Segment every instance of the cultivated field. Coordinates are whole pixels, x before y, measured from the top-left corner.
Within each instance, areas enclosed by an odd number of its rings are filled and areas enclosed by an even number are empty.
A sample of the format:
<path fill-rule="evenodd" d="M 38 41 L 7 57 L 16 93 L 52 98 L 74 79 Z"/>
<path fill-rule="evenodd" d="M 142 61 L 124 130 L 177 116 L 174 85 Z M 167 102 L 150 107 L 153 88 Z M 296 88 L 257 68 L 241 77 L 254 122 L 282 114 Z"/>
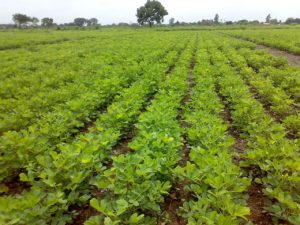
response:
<path fill-rule="evenodd" d="M 300 159 L 299 155 L 300 119 L 299 113 L 300 93 L 300 67 L 290 66 L 286 57 L 274 57 L 265 50 L 256 50 L 256 44 L 227 35 L 233 35 L 294 53 L 299 54 L 300 29 L 281 30 L 277 29 L 220 31 L 189 30 L 111 29 L 63 31 L 46 30 L 28 31 L 4 31 L 0 32 L 0 197 L 0 224 L 41 225 L 83 224 L 87 225 L 142 224 L 198 225 L 269 224 L 300 224 Z"/>
<path fill-rule="evenodd" d="M 232 30 L 226 31 L 226 33 L 238 37 L 264 45 L 293 53 L 297 55 L 300 55 L 300 32 L 299 28 L 295 28 L 297 29 L 270 29 L 242 30 Z"/>

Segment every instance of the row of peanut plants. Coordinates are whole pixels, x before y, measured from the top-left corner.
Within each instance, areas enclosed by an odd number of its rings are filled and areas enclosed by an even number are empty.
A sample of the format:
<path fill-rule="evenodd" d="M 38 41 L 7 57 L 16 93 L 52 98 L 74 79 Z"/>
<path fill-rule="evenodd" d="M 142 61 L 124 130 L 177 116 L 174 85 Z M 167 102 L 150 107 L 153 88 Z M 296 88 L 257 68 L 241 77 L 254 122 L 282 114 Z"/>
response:
<path fill-rule="evenodd" d="M 58 65 L 46 64 L 48 66 L 39 65 L 39 63 L 43 63 L 43 59 L 36 59 L 32 63 L 28 56 L 24 58 L 30 62 L 29 65 L 35 67 L 35 70 L 25 67 L 23 62 L 17 62 L 15 67 L 22 67 L 22 69 L 18 69 L 13 72 L 15 75 L 11 78 L 5 79 L 1 82 L 0 117 L 0 133 L 12 130 L 19 130 L 25 128 L 43 117 L 46 113 L 51 112 L 57 108 L 63 106 L 69 101 L 76 99 L 88 92 L 95 92 L 95 89 L 100 87 L 101 84 L 115 75 L 125 77 L 131 76 L 140 74 L 146 61 L 155 57 L 162 57 L 157 54 L 160 49 L 151 47 L 155 43 L 155 39 L 146 35 L 132 46 L 129 38 L 121 38 L 114 40 L 100 42 L 94 41 L 91 43 L 77 43 L 77 46 L 72 46 L 69 55 L 61 60 L 53 58 L 52 62 L 59 62 Z M 50 56 L 55 56 L 60 53 L 54 48 L 51 52 L 40 51 L 34 54 L 40 57 L 46 53 L 48 63 Z M 166 41 L 165 46 L 167 47 L 173 41 Z M 150 45 L 144 45 L 144 41 L 148 41 Z M 142 56 L 138 53 L 142 51 L 146 53 Z M 75 51 L 82 51 L 81 56 Z M 2 67 L 11 69 L 11 66 L 4 66 Z M 61 46 L 63 50 L 65 46 Z"/>
<path fill-rule="evenodd" d="M 297 55 L 300 55 L 300 41 L 299 43 L 300 35 L 300 30 L 298 29 L 259 29 L 255 30 L 232 30 L 222 31 L 222 33 L 230 34 L 230 35 L 260 44 L 285 51 L 287 51 Z"/>
<path fill-rule="evenodd" d="M 210 63 L 210 59 L 204 43 L 203 46 L 197 55 L 196 65 L 194 73 L 194 79 L 195 85 L 192 90 L 191 101 L 186 107 L 184 118 L 188 125 L 187 130 L 187 139 L 191 149 L 187 165 L 183 167 L 178 167 L 174 170 L 181 182 L 185 183 L 185 191 L 192 196 L 183 205 L 177 212 L 186 219 L 188 224 L 238 224 L 243 220 L 245 220 L 250 211 L 246 204 L 246 198 L 245 193 L 251 181 L 242 175 L 241 169 L 233 163 L 233 149 L 234 139 L 227 134 L 228 126 L 222 118 L 220 113 L 225 109 L 216 91 L 216 79 L 214 76 L 215 69 Z"/>
<path fill-rule="evenodd" d="M 273 120 L 270 115 L 266 114 L 262 105 L 256 100 L 243 79 L 241 75 L 237 73 L 237 68 L 233 68 L 229 63 L 228 58 L 222 52 L 217 49 L 217 45 L 211 43 L 210 51 L 211 53 L 211 59 L 215 68 L 215 77 L 217 78 L 221 93 L 226 99 L 230 108 L 234 127 L 241 132 L 241 137 L 247 141 L 248 149 L 244 154 L 246 160 L 240 164 L 246 167 L 256 166 L 260 169 L 261 177 L 254 177 L 255 181 L 263 185 L 263 192 L 268 198 L 266 210 L 272 215 L 275 222 L 281 219 L 288 221 L 293 224 L 299 224 L 300 220 L 299 177 L 299 146 L 296 140 L 289 140 L 284 136 L 286 135 L 284 127 Z"/>
<path fill-rule="evenodd" d="M 94 115 L 96 109 L 107 104 L 119 93 L 131 83 L 145 73 L 149 68 L 151 64 L 161 58 L 168 57 L 172 58 L 175 53 L 171 51 L 170 56 L 165 55 L 173 48 L 175 44 L 167 45 L 162 42 L 160 50 L 145 58 L 138 67 L 139 71 L 133 72 L 130 66 L 128 68 L 128 74 L 124 71 L 125 75 L 120 77 L 121 70 L 117 70 L 115 74 L 112 67 L 109 78 L 102 80 L 94 81 L 94 85 L 89 87 L 78 99 L 73 99 L 57 108 L 52 112 L 48 113 L 41 119 L 27 128 L 18 132 L 12 131 L 4 133 L 0 139 L 1 163 L 1 169 L 0 174 L 1 180 L 8 178 L 16 169 L 26 166 L 30 160 L 41 152 L 53 149 L 55 145 L 62 141 L 68 141 L 72 139 L 72 135 L 77 132 L 80 127 L 84 126 L 84 123 L 90 120 L 90 117 Z M 183 44 L 175 46 L 175 51 L 183 47 Z M 134 71 L 136 69 L 134 65 Z"/>
<path fill-rule="evenodd" d="M 166 71 L 176 62 L 182 48 L 184 48 L 186 39 L 183 39 L 178 48 L 178 51 L 173 51 L 153 64 L 149 64 L 144 75 L 121 93 L 107 109 L 107 112 L 100 115 L 93 126 L 87 132 L 80 135 L 71 143 L 60 143 L 55 150 L 48 150 L 40 154 L 28 164 L 27 172 L 20 175 L 22 181 L 28 182 L 31 186 L 30 190 L 24 191 L 21 195 L 11 196 L 7 196 L 0 198 L 1 206 L 1 214 L 0 219 L 3 223 L 12 224 L 64 224 L 71 221 L 74 213 L 69 211 L 70 206 L 84 204 L 92 197 L 91 189 L 95 181 L 95 174 L 102 174 L 106 167 L 105 166 L 113 153 L 112 151 L 114 147 L 122 137 L 126 134 L 141 112 L 146 103 L 149 98 L 158 88 L 162 86 Z"/>
<path fill-rule="evenodd" d="M 112 166 L 94 177 L 94 184 L 101 190 L 105 190 L 105 194 L 100 198 L 94 198 L 90 200 L 91 206 L 98 210 L 100 215 L 91 217 L 85 224 L 135 224 L 156 224 L 158 216 L 162 213 L 161 209 L 161 205 L 164 201 L 164 196 L 168 195 L 171 185 L 174 180 L 172 172 L 172 168 L 174 168 L 181 156 L 182 140 L 182 129 L 178 120 L 178 113 L 184 96 L 188 89 L 188 84 L 187 79 L 193 52 L 195 47 L 193 42 L 186 48 L 172 73 L 168 77 L 152 101 L 146 112 L 140 115 L 138 122 L 136 125 L 137 133 L 133 139 L 128 145 L 132 152 L 112 157 Z"/>
<path fill-rule="evenodd" d="M 221 45 L 219 44 L 218 48 L 225 52 L 230 62 L 237 70 L 250 86 L 254 88 L 261 102 L 271 111 L 272 115 L 284 125 L 288 134 L 295 138 L 299 138 L 300 123 L 299 108 L 297 104 L 297 100 L 290 93 L 285 91 L 282 85 L 278 85 L 274 84 L 274 80 L 270 77 L 265 76 L 260 72 L 257 73 L 254 68 L 249 65 L 248 64 L 247 60 L 254 62 L 250 59 L 258 58 L 254 57 L 261 54 L 244 48 L 235 50 L 240 47 L 231 42 L 239 42 L 228 39 L 223 41 Z M 263 67 L 263 63 L 268 64 L 267 69 L 276 69 L 275 65 L 272 65 L 274 61 L 279 60 L 266 54 L 266 57 L 261 57 L 260 62 L 262 65 L 256 69 L 260 69 Z M 289 80 L 300 80 L 300 72 L 298 69 L 299 76 L 287 75 L 281 79 Z M 290 86 L 295 90 L 300 89 L 300 85 L 296 82 L 290 82 Z M 284 68 L 291 68 L 284 61 L 283 64 L 276 65 Z M 247 56 L 239 52 L 247 52 Z"/>
<path fill-rule="evenodd" d="M 72 41 L 85 38 L 90 38 L 99 36 L 99 31 L 71 31 L 73 30 L 65 31 L 58 31 L 53 29 L 51 30 L 40 30 L 42 29 L 34 30 L 27 30 L 29 29 L 21 30 L 14 30 L 8 29 L 10 30 L 1 30 L 0 37 L 0 50 L 6 50 L 10 49 L 14 50 L 18 48 L 31 48 L 37 46 L 35 45 L 40 45 L 53 44 L 61 42 Z"/>

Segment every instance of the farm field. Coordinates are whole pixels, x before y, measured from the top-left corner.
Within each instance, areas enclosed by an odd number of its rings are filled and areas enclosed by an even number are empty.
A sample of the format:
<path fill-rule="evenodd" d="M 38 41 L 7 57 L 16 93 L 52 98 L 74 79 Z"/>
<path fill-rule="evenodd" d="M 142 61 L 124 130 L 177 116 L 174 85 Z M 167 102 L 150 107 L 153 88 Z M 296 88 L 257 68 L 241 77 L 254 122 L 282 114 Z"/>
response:
<path fill-rule="evenodd" d="M 300 126 L 300 69 L 290 65 L 285 57 L 276 57 L 263 50 L 256 50 L 256 44 L 225 35 L 226 33 L 297 54 L 300 54 L 297 42 L 300 36 L 300 29 L 289 29 L 290 33 L 281 29 L 208 31 L 201 30 L 119 29 L 102 29 L 98 30 L 62 31 L 0 31 L 0 224 L 19 225 L 64 225 L 162 224 L 176 225 L 288 224 L 300 225 L 300 165 L 299 148 Z"/>
<path fill-rule="evenodd" d="M 292 53 L 298 55 L 300 55 L 300 32 L 299 28 L 292 28 L 288 29 L 260 29 L 250 30 L 252 29 L 246 30 L 229 30 L 223 32 L 227 34 L 228 34 L 254 42 L 260 44 Z"/>

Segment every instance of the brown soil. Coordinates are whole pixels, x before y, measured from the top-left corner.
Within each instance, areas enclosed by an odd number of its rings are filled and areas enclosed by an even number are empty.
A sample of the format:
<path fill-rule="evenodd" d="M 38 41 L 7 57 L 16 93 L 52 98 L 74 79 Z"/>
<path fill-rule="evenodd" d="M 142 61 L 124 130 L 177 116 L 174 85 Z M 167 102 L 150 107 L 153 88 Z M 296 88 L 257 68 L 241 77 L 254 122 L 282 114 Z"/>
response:
<path fill-rule="evenodd" d="M 275 56 L 282 56 L 287 58 L 289 64 L 291 65 L 300 67 L 300 57 L 299 55 L 295 55 L 284 51 L 272 48 L 262 45 L 257 45 L 256 49 L 265 49 L 271 54 Z"/>
<path fill-rule="evenodd" d="M 69 207 L 69 211 L 77 214 L 77 215 L 72 222 L 67 224 L 68 225 L 83 225 L 86 220 L 92 216 L 98 215 L 102 214 L 99 212 L 91 206 L 89 205 L 91 204 L 87 203 L 83 206 L 73 205 Z M 110 190 L 106 189 L 101 189 L 93 188 L 91 191 L 92 196 L 98 199 L 100 199 Z"/>
<path fill-rule="evenodd" d="M 83 206 L 75 206 L 71 207 L 70 211 L 72 211 L 78 213 L 78 214 L 74 220 L 70 223 L 67 225 L 83 225 L 86 220 L 92 216 L 96 215 L 100 215 L 99 214 L 96 209 L 95 209 L 88 204 L 90 203 L 88 203 Z"/>
<path fill-rule="evenodd" d="M 133 127 L 127 134 L 126 137 L 121 140 L 119 144 L 115 147 L 113 151 L 113 155 L 118 155 L 125 154 L 133 150 L 131 149 L 130 149 L 128 145 L 132 140 L 135 135 L 135 132 Z"/>
<path fill-rule="evenodd" d="M 249 187 L 248 192 L 249 198 L 247 202 L 251 212 L 248 218 L 251 221 L 255 224 L 262 225 L 271 225 L 273 224 L 272 217 L 264 211 L 264 201 L 265 197 L 262 190 L 263 189 L 262 185 L 252 182 L 251 186 Z"/>
<path fill-rule="evenodd" d="M 185 219 L 178 215 L 178 210 L 186 200 L 190 198 L 191 194 L 184 191 L 184 186 L 186 186 L 188 182 L 184 181 L 182 182 L 172 186 L 170 190 L 170 194 L 165 198 L 164 205 L 162 206 L 162 210 L 165 214 L 163 215 L 168 218 L 159 218 L 158 223 L 158 224 L 177 225 L 185 225 L 188 223 Z"/>
<path fill-rule="evenodd" d="M 3 184 L 7 189 L 8 190 L 4 193 L 0 194 L 0 196 L 7 195 L 15 195 L 20 194 L 25 190 L 30 188 L 32 186 L 29 183 L 20 181 L 19 174 L 19 173 L 13 177 L 10 181 L 3 183 Z"/>
<path fill-rule="evenodd" d="M 82 126 L 79 130 L 80 133 L 85 134 L 83 133 L 88 133 L 90 128 L 95 127 L 95 125 L 96 119 L 94 119 L 90 121 L 85 124 L 83 128 Z"/>
<path fill-rule="evenodd" d="M 221 116 L 225 122 L 228 126 L 228 132 L 235 140 L 235 142 L 233 146 L 237 154 L 236 154 L 234 158 L 234 161 L 237 165 L 241 161 L 245 159 L 239 155 L 244 152 L 247 147 L 247 141 L 241 138 L 240 136 L 240 132 L 233 126 L 233 122 L 229 108 L 229 106 L 224 96 L 222 96 L 219 90 L 219 88 L 220 87 L 216 86 L 216 91 L 223 105 L 225 106 L 222 112 L 221 111 Z"/>
<path fill-rule="evenodd" d="M 184 105 L 185 106 L 190 100 L 192 93 L 192 89 L 194 85 L 193 76 L 193 72 L 195 65 L 195 57 L 194 55 L 191 61 L 190 68 L 190 69 L 188 77 L 188 91 L 186 95 L 184 96 L 182 105 Z M 177 163 L 181 166 L 184 167 L 189 159 L 190 147 L 185 136 L 183 143 L 182 152 L 183 156 L 181 160 Z M 185 129 L 186 127 L 187 129 L 188 125 L 184 119 L 183 116 L 183 109 L 181 109 L 179 114 L 180 126 Z"/>

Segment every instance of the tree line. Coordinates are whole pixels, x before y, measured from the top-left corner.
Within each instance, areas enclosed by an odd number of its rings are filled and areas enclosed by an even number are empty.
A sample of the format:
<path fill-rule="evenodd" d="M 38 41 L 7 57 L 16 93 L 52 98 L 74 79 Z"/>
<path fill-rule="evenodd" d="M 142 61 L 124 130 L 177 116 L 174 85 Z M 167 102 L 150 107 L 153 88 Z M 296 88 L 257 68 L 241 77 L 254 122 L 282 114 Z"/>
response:
<path fill-rule="evenodd" d="M 137 9 L 137 20 L 138 24 L 133 24 L 133 26 L 143 25 L 147 25 L 151 27 L 155 24 L 160 24 L 164 22 L 164 18 L 168 13 L 164 6 L 160 2 L 156 0 L 148 0 L 145 4 Z M 215 14 L 214 19 L 204 19 L 201 21 L 189 23 L 176 21 L 176 23 L 174 18 L 169 19 L 169 25 L 172 26 L 181 25 L 179 26 L 190 25 L 203 25 L 207 26 L 216 25 L 227 25 L 238 24 L 242 25 L 253 24 L 262 24 L 257 20 L 250 21 L 243 19 L 245 20 L 231 21 L 220 21 L 219 14 Z M 46 17 L 41 19 L 41 21 L 37 18 L 28 16 L 24 14 L 17 13 L 13 15 L 12 19 L 17 27 L 25 27 L 29 26 L 36 27 L 40 26 L 43 27 L 52 27 L 57 25 L 52 18 Z M 80 17 L 81 18 L 75 18 L 73 22 L 69 23 L 60 24 L 59 26 L 67 26 L 90 27 L 96 27 L 102 25 L 98 23 L 98 19 L 94 18 L 88 19 Z M 264 23 L 267 24 L 300 24 L 300 18 L 288 18 L 285 22 L 272 18 L 270 14 L 268 14 Z M 112 25 L 125 26 L 129 26 L 129 23 L 112 24 Z"/>
<path fill-rule="evenodd" d="M 41 19 L 41 22 L 38 18 L 34 17 L 31 17 L 24 14 L 17 13 L 12 16 L 12 19 L 17 27 L 27 26 L 31 26 L 35 27 L 37 26 L 46 27 L 50 27 L 58 25 L 55 23 L 54 22 L 53 18 L 46 17 Z M 94 18 L 89 19 L 83 18 L 75 18 L 73 22 L 64 25 L 72 25 L 81 27 L 86 26 L 95 26 L 99 25 L 98 23 L 98 19 Z M 40 21 L 40 25 L 39 23 Z"/>

